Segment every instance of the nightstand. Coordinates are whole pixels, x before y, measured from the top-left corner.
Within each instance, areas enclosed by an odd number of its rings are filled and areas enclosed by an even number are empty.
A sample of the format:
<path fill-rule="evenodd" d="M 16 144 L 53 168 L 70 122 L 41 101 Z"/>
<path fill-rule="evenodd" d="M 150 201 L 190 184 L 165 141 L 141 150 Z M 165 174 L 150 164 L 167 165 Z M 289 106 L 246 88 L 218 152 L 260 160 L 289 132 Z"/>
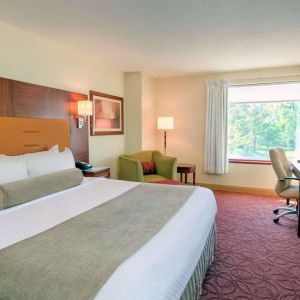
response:
<path fill-rule="evenodd" d="M 181 183 L 183 180 L 182 176 L 184 173 L 185 177 L 185 183 L 187 183 L 187 175 L 188 173 L 192 173 L 193 175 L 193 185 L 195 185 L 195 178 L 196 166 L 195 164 L 187 163 L 178 163 L 177 168 L 177 173 L 180 173 L 180 179 Z"/>
<path fill-rule="evenodd" d="M 84 170 L 82 171 L 84 176 L 87 177 L 101 177 L 110 178 L 110 168 L 108 167 L 93 167 L 87 170 Z"/>

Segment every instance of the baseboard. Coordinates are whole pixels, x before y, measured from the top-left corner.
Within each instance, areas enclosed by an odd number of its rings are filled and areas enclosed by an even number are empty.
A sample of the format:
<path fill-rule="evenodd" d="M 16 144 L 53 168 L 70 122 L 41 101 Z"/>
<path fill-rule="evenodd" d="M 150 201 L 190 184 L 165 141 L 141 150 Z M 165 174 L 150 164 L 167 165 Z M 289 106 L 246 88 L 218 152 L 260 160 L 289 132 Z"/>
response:
<path fill-rule="evenodd" d="M 275 196 L 276 194 L 274 189 L 257 188 L 251 187 L 234 186 L 224 185 L 215 184 L 201 183 L 196 183 L 196 185 L 203 187 L 204 187 L 217 191 L 222 191 L 235 192 L 242 193 L 257 194 L 262 195 Z"/>

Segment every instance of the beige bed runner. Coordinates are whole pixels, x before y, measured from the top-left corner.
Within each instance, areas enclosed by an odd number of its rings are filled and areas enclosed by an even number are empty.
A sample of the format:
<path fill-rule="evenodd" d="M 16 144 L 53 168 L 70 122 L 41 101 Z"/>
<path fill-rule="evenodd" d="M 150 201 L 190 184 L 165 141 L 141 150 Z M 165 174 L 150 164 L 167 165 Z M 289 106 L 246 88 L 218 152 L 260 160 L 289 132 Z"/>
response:
<path fill-rule="evenodd" d="M 141 184 L 120 196 L 38 235 L 1 250 L 0 251 L 0 299 L 84 299 L 92 299 L 119 265 L 127 258 L 133 254 L 159 231 L 182 206 L 193 192 L 195 188 L 189 187 L 185 188 L 173 186 L 161 185 Z"/>

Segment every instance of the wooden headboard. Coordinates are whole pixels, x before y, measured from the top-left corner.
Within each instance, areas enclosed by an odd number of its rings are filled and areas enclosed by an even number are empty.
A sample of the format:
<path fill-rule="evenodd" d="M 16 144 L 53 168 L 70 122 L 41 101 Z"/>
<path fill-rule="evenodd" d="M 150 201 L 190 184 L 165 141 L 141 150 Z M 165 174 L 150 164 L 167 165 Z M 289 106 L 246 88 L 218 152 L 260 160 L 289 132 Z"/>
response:
<path fill-rule="evenodd" d="M 69 121 L 64 119 L 45 119 L 13 117 L 6 117 L 0 116 L 0 154 L 11 155 L 18 155 L 31 152 L 35 152 L 47 150 L 54 145 L 59 145 L 60 151 L 64 151 L 65 147 L 70 147 L 70 132 Z"/>
<path fill-rule="evenodd" d="M 88 146 L 88 128 L 78 129 L 76 121 L 77 115 L 77 107 L 76 102 L 79 100 L 85 100 L 89 97 L 87 95 L 28 83 L 2 78 L 0 76 L 0 116 L 52 119 L 57 119 L 62 120 L 69 124 L 70 147 L 75 157 L 75 160 L 89 161 Z M 37 143 L 33 142 L 32 144 L 41 144 L 34 149 L 34 146 L 26 146 L 22 149 L 26 152 L 33 152 L 46 146 L 45 142 Z M 23 144 L 29 144 L 26 140 Z M 24 134 L 28 137 L 30 134 Z M 2 145 L 2 139 L 0 142 Z"/>

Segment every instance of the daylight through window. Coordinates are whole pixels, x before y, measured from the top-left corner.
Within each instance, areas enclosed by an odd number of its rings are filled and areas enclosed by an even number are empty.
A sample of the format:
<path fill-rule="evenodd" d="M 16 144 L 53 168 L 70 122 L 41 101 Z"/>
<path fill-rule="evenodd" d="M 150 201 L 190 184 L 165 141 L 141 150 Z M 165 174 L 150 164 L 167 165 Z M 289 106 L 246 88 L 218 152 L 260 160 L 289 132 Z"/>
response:
<path fill-rule="evenodd" d="M 280 84 L 248 85 L 249 86 L 233 86 L 229 88 L 229 131 L 228 129 L 229 141 L 228 146 L 229 158 L 234 159 L 268 160 L 269 156 L 268 152 L 269 148 L 278 146 L 284 148 L 288 157 L 292 158 L 300 158 L 300 83 L 282 83 Z"/>

